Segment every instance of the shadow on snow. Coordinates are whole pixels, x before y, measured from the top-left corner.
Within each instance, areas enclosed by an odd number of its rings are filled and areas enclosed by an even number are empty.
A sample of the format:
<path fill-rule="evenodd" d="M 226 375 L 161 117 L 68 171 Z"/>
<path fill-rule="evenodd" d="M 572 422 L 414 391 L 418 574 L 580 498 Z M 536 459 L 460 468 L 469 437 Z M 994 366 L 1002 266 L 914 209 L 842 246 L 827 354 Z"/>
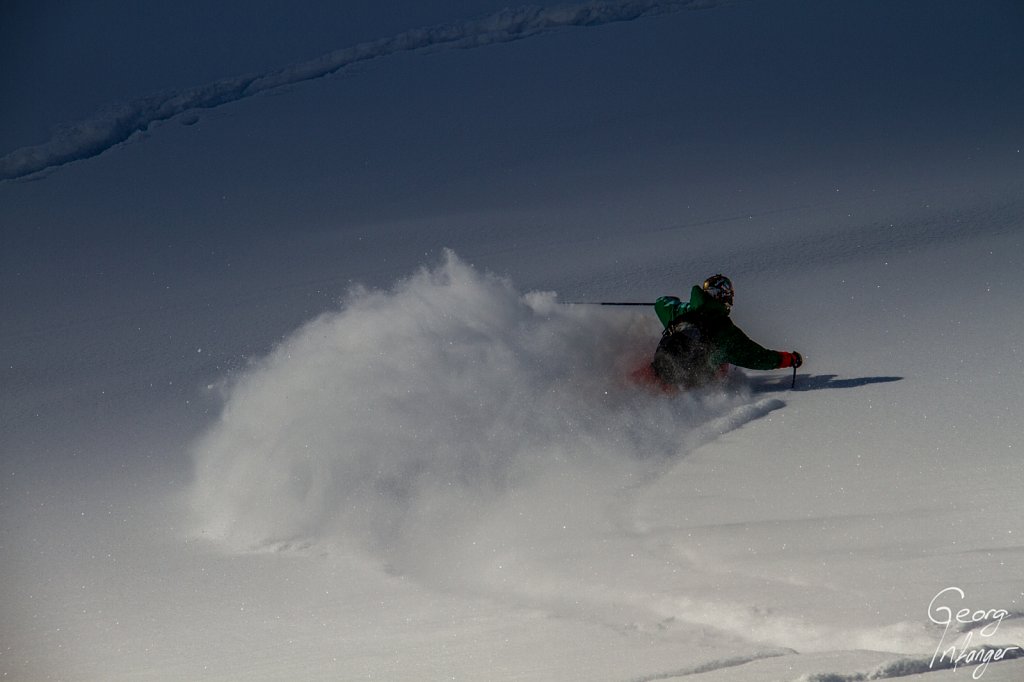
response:
<path fill-rule="evenodd" d="M 778 379 L 774 378 L 750 377 L 750 384 L 754 393 L 766 393 L 784 391 L 807 391 L 827 389 L 842 389 L 855 388 L 873 384 L 894 382 L 903 380 L 903 377 L 895 376 L 882 376 L 847 378 L 839 378 L 834 374 L 823 374 L 819 375 L 797 375 L 795 388 L 791 388 L 792 384 L 792 378 Z"/>

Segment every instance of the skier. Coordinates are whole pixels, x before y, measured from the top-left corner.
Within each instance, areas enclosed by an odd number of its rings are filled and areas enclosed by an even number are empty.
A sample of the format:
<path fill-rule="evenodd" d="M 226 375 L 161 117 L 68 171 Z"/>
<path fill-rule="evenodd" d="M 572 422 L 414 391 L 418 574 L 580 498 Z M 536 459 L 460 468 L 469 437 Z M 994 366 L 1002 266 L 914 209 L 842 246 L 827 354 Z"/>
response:
<path fill-rule="evenodd" d="M 729 364 L 756 370 L 767 370 L 802 366 L 801 353 L 769 350 L 754 342 L 733 323 L 729 315 L 733 303 L 734 291 L 731 281 L 723 275 L 717 274 L 706 279 L 701 286 L 692 286 L 689 302 L 684 302 L 674 296 L 661 296 L 654 304 L 655 311 L 665 328 L 649 369 L 664 386 L 701 387 L 715 379 L 725 378 Z"/>

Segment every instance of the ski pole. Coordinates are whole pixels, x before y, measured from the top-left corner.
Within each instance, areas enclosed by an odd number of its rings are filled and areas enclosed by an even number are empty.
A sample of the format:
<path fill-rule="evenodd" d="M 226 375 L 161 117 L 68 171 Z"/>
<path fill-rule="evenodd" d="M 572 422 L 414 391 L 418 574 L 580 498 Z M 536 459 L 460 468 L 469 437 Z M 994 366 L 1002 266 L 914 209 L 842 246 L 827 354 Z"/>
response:
<path fill-rule="evenodd" d="M 562 304 L 567 305 L 590 305 L 613 306 L 653 306 L 655 303 L 639 302 L 619 302 L 611 301 L 591 302 L 587 301 L 581 302 L 567 301 L 563 301 Z"/>
<path fill-rule="evenodd" d="M 793 368 L 793 375 L 791 385 L 791 390 L 795 389 L 796 380 L 797 374 L 797 368 L 795 365 Z"/>

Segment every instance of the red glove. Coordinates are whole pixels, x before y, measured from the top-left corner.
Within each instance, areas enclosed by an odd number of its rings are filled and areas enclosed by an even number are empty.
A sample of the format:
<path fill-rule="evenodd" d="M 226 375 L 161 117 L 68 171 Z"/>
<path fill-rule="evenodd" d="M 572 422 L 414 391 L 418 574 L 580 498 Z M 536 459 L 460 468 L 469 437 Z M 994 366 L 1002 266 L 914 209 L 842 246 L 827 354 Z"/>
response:
<path fill-rule="evenodd" d="M 779 368 L 787 368 L 791 367 L 798 368 L 802 365 L 803 360 L 801 354 L 795 351 L 791 352 L 780 351 L 781 360 L 780 363 Z"/>

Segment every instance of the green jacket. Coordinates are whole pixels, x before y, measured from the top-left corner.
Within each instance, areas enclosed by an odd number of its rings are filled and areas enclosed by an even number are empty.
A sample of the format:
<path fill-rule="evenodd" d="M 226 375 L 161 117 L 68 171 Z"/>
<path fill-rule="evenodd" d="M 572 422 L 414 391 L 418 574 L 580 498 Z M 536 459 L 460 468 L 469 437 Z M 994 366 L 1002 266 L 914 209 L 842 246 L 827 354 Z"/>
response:
<path fill-rule="evenodd" d="M 729 317 L 729 310 L 720 302 L 712 298 L 697 285 L 691 289 L 690 299 L 687 303 L 674 296 L 664 296 L 657 299 L 654 308 L 664 327 L 668 328 L 675 319 L 684 313 L 693 312 L 701 315 L 710 338 L 712 364 L 719 365 L 726 363 L 754 370 L 767 370 L 780 368 L 784 359 L 780 352 L 767 349 L 753 341 L 736 326 Z"/>

